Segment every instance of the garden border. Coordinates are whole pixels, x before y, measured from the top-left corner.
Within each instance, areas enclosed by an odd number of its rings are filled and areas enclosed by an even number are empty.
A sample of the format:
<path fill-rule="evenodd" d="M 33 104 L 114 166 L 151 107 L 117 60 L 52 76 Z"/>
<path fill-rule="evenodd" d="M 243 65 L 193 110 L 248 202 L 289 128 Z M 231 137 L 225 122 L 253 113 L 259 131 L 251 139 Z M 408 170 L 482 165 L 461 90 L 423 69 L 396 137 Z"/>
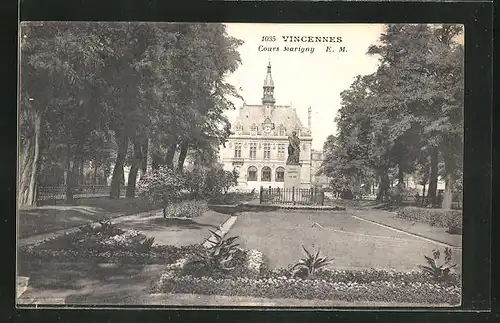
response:
<path fill-rule="evenodd" d="M 29 245 L 36 244 L 55 237 L 68 233 L 76 232 L 80 228 L 86 225 L 99 223 L 101 221 L 107 219 L 107 220 L 122 219 L 126 217 L 140 216 L 144 214 L 155 214 L 162 211 L 162 209 L 153 209 L 153 210 L 135 213 L 126 213 L 119 215 L 115 217 L 106 217 L 101 220 L 93 221 L 66 228 L 38 234 L 22 237 L 17 237 L 17 247 L 21 247 Z"/>
<path fill-rule="evenodd" d="M 280 205 L 278 204 L 274 205 L 262 204 L 242 203 L 237 204 L 208 204 L 208 206 L 211 210 L 222 213 L 226 213 L 233 214 L 243 212 L 266 212 L 280 210 L 299 210 L 322 211 L 344 211 L 347 209 L 345 207 L 337 206 L 320 206 L 298 205 Z"/>

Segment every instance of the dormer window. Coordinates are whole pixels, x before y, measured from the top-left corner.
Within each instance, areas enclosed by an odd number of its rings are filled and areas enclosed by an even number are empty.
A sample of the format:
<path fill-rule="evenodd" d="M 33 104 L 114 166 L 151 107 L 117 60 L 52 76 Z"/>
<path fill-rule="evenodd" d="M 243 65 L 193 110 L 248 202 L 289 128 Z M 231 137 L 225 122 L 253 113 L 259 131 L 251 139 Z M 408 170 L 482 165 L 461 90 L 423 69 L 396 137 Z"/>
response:
<path fill-rule="evenodd" d="M 282 124 L 279 128 L 279 136 L 285 136 L 286 134 L 286 129 Z"/>
<path fill-rule="evenodd" d="M 252 136 L 256 136 L 258 131 L 258 128 L 256 124 L 253 124 L 251 127 L 250 131 Z"/>
<path fill-rule="evenodd" d="M 239 125 L 237 126 L 236 127 L 236 134 L 241 135 L 243 131 L 243 126 Z"/>

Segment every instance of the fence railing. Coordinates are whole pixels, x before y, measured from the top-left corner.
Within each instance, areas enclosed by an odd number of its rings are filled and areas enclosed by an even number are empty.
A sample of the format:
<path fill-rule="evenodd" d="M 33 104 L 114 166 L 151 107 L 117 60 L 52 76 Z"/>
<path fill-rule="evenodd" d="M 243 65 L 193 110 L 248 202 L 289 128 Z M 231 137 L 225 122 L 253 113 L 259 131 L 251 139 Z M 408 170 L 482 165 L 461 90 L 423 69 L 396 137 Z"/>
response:
<path fill-rule="evenodd" d="M 82 185 L 76 187 L 72 189 L 73 194 L 73 198 L 83 198 L 104 197 L 109 196 L 110 190 L 110 186 L 104 185 Z M 37 199 L 39 201 L 47 201 L 66 200 L 66 186 L 43 186 L 38 188 Z M 120 196 L 125 196 L 126 186 L 120 186 Z"/>
<path fill-rule="evenodd" d="M 260 198 L 260 204 L 273 204 L 296 205 L 324 205 L 324 190 L 317 188 L 308 189 L 298 188 L 265 188 L 261 187 L 259 196 Z"/>

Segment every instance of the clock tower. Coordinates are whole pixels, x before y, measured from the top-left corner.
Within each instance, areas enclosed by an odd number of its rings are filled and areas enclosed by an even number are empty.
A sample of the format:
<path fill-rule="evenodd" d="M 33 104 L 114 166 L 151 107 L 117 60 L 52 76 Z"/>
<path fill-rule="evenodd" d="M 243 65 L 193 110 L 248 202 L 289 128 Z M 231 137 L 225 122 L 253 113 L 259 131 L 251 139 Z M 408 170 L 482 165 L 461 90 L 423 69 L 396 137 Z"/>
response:
<path fill-rule="evenodd" d="M 263 87 L 263 93 L 262 104 L 265 105 L 274 105 L 275 101 L 274 96 L 274 84 L 271 73 L 271 63 L 269 60 L 267 68 L 267 72 Z"/>

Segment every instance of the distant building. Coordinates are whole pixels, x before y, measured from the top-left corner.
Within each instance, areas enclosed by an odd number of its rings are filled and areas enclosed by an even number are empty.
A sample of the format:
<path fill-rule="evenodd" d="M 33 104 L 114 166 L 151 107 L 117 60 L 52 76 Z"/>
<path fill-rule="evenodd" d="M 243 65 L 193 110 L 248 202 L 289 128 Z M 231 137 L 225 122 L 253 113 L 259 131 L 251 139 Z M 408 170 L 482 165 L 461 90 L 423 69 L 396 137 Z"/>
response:
<path fill-rule="evenodd" d="M 315 182 L 313 169 L 318 166 L 312 164 L 312 152 L 311 147 L 313 139 L 311 135 L 311 107 L 309 110 L 308 127 L 303 125 L 295 109 L 290 105 L 275 105 L 274 90 L 274 84 L 271 71 L 271 66 L 269 62 L 263 88 L 263 96 L 260 105 L 248 105 L 244 103 L 239 109 L 239 113 L 236 119 L 232 124 L 232 133 L 225 147 L 221 147 L 220 158 L 226 170 L 236 169 L 239 173 L 239 188 L 248 189 L 263 187 L 283 187 L 285 168 L 287 158 L 288 138 L 295 131 L 301 142 L 300 150 L 301 176 L 301 187 L 308 188 Z"/>
<path fill-rule="evenodd" d="M 324 158 L 324 152 L 319 150 L 314 150 L 314 148 L 311 152 L 311 184 L 316 187 L 328 188 L 329 184 L 329 178 L 325 175 L 318 175 L 319 170 L 320 171 Z"/>

